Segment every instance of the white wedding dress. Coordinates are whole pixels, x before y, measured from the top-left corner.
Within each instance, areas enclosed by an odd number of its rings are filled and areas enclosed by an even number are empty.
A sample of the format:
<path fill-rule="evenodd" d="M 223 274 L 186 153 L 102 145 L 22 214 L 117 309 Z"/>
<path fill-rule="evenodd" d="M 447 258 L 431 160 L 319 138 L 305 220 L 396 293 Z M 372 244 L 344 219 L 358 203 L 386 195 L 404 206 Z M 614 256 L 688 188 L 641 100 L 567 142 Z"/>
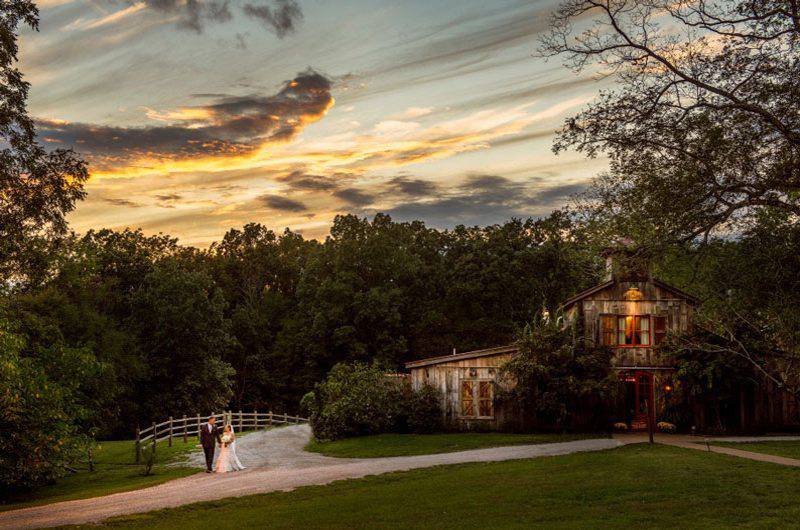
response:
<path fill-rule="evenodd" d="M 218 473 L 224 473 L 242 470 L 245 468 L 239 460 L 236 454 L 236 440 L 234 434 L 234 441 L 229 444 L 228 446 L 222 445 L 217 461 L 215 471 Z M 231 431 L 233 434 L 233 429 L 231 426 Z"/>

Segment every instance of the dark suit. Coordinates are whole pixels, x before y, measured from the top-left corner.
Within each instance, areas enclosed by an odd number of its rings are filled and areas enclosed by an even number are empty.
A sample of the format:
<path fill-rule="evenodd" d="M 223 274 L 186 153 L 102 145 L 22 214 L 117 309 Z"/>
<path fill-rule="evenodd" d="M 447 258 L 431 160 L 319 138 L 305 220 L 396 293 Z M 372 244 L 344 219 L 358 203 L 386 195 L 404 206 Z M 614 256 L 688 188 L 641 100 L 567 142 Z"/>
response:
<path fill-rule="evenodd" d="M 215 450 L 217 443 L 221 443 L 221 435 L 219 430 L 214 424 L 209 431 L 209 424 L 206 423 L 201 426 L 200 435 L 200 439 L 204 452 L 208 472 L 212 470 L 212 466 Z"/>

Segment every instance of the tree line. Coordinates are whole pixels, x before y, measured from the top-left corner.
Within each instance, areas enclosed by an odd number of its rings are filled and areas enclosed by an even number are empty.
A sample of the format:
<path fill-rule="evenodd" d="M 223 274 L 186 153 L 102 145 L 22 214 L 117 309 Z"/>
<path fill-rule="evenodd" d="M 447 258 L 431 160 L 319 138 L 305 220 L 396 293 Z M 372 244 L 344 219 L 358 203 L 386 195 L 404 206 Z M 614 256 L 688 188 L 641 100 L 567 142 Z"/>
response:
<path fill-rule="evenodd" d="M 388 371 L 399 371 L 408 360 L 512 341 L 516 326 L 598 280 L 600 264 L 587 247 L 574 239 L 567 216 L 559 212 L 543 220 L 513 220 L 499 226 L 436 230 L 419 222 L 399 223 L 382 214 L 369 219 L 347 215 L 336 218 L 325 241 L 308 240 L 288 230 L 279 235 L 257 223 L 231 230 L 207 250 L 181 246 L 170 236 L 147 236 L 137 230 L 102 230 L 64 237 L 8 291 L 3 304 L 4 319 L 25 342 L 20 354 L 36 359 L 46 350 L 56 357 L 81 354 L 83 365 L 95 367 L 90 374 L 65 374 L 86 402 L 86 431 L 99 436 L 129 436 L 135 427 L 172 415 L 203 413 L 224 408 L 296 410 L 300 398 L 338 362 L 373 362 Z M 59 372 L 49 367 L 50 378 Z"/>

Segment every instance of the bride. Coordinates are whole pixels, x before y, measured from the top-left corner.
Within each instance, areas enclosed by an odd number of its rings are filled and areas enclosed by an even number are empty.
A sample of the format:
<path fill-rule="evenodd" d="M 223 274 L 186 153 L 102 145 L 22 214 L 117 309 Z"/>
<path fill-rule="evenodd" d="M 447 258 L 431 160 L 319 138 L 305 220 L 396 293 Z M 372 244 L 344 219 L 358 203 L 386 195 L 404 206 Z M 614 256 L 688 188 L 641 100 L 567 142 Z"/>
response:
<path fill-rule="evenodd" d="M 223 473 L 242 470 L 244 467 L 239 460 L 236 454 L 236 439 L 232 425 L 229 424 L 223 429 L 221 449 L 216 465 L 216 473 Z"/>

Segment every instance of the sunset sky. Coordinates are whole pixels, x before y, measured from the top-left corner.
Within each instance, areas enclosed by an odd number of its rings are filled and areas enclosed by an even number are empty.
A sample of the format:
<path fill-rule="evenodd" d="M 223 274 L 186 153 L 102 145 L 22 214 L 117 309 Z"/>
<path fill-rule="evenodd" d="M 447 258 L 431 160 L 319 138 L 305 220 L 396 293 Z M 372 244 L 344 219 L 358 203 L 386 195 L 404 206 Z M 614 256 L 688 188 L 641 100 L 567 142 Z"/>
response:
<path fill-rule="evenodd" d="M 575 73 L 553 60 L 546 62 L 532 56 L 556 2 L 447 1 L 203 0 L 40 0 L 41 31 L 23 33 L 20 65 L 32 87 L 29 105 L 42 140 L 51 146 L 72 146 L 91 163 L 87 197 L 70 217 L 72 229 L 141 227 L 148 233 L 164 232 L 179 237 L 181 242 L 206 247 L 230 228 L 257 221 L 277 230 L 289 227 L 309 237 L 324 237 L 336 213 L 372 214 L 385 211 L 398 220 L 421 219 L 436 227 L 497 223 L 509 218 L 547 215 L 606 166 L 604 160 L 587 160 L 573 152 L 554 156 L 551 151 L 554 130 L 609 85 Z"/>

